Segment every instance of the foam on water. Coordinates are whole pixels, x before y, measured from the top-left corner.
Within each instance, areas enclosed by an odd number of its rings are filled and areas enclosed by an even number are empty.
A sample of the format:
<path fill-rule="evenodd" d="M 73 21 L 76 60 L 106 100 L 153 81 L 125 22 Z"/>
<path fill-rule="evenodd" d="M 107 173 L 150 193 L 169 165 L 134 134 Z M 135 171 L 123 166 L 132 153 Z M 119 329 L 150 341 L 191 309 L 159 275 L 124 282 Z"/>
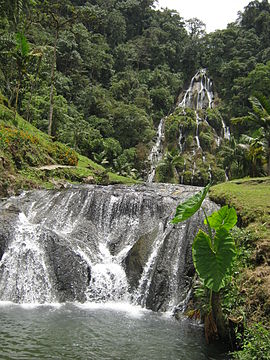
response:
<path fill-rule="evenodd" d="M 130 303 L 126 302 L 108 302 L 104 303 L 96 302 L 87 302 L 82 304 L 80 303 L 74 303 L 78 308 L 86 310 L 111 310 L 117 312 L 124 313 L 129 316 L 132 317 L 138 318 L 142 317 L 145 313 L 149 313 L 152 310 L 148 310 L 138 305 L 134 305 Z"/>

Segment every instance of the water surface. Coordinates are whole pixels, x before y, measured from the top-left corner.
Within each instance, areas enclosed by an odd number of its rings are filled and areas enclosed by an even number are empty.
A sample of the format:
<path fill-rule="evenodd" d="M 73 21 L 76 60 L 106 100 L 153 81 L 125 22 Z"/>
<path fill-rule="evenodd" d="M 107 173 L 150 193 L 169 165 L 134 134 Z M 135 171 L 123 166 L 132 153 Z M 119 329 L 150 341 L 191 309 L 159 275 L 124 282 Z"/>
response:
<path fill-rule="evenodd" d="M 0 308 L 0 360 L 11 359 L 26 360 L 35 359 L 111 360 L 185 360 L 226 359 L 220 347 L 209 347 L 205 345 L 202 328 L 186 320 L 178 321 L 168 315 L 163 315 L 126 304 L 86 304 L 82 305 L 70 304 L 54 306 L 35 306 L 29 305 L 25 306 L 8 303 L 1 303 Z"/>

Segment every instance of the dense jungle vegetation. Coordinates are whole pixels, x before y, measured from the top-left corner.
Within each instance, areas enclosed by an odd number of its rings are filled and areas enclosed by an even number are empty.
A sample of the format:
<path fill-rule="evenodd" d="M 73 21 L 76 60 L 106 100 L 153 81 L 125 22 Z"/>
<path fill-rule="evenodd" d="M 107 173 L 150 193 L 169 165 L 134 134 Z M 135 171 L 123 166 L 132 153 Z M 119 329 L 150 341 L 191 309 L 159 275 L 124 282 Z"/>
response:
<path fill-rule="evenodd" d="M 210 197 L 219 203 L 234 205 L 239 216 L 239 226 L 246 226 L 244 230 L 236 229 L 234 235 L 239 249 L 233 273 L 223 294 L 223 306 L 236 336 L 232 341 L 239 350 L 244 343 L 244 352 L 234 355 L 240 359 L 270 359 L 269 341 L 269 290 L 270 272 L 269 249 L 269 177 L 262 180 L 262 176 L 270 175 L 270 5 L 267 0 L 251 1 L 228 28 L 207 34 L 203 23 L 197 18 L 183 19 L 179 13 L 171 9 L 156 10 L 154 0 L 0 0 L 0 194 L 6 194 L 10 183 L 16 183 L 17 188 L 45 183 L 54 187 L 53 179 L 60 177 L 76 182 L 100 183 L 104 184 L 131 181 L 119 175 L 129 176 L 135 180 L 144 180 L 149 168 L 148 156 L 152 146 L 160 119 L 168 115 L 165 125 L 165 155 L 157 173 L 156 181 L 179 182 L 180 178 L 175 175 L 182 172 L 184 164 L 188 163 L 195 136 L 195 115 L 193 110 L 187 109 L 185 114 L 174 108 L 182 91 L 187 88 L 192 76 L 201 68 L 205 68 L 213 81 L 215 94 L 214 108 L 206 110 L 208 121 L 218 134 L 221 130 L 221 117 L 231 131 L 231 137 L 218 146 L 214 145 L 213 134 L 202 125 L 199 136 L 206 156 L 205 163 L 201 158 L 196 159 L 197 173 L 192 177 L 192 169 L 185 172 L 183 178 L 185 184 L 204 185 L 209 181 L 208 167 L 212 169 L 214 183 L 225 182 L 225 170 L 230 180 L 250 176 L 259 178 L 255 180 L 237 180 L 216 186 L 210 190 Z M 187 153 L 182 155 L 179 151 L 179 125 L 187 129 Z M 45 171 L 36 168 L 50 164 L 59 164 L 67 168 Z M 203 303 L 204 289 L 196 289 L 199 301 Z"/>
<path fill-rule="evenodd" d="M 51 135 L 54 141 L 65 143 L 73 149 L 119 174 L 143 178 L 148 170 L 147 158 L 159 120 L 172 111 L 181 90 L 187 87 L 191 78 L 199 68 L 206 68 L 214 83 L 219 98 L 215 100 L 215 114 L 209 114 L 212 123 L 217 123 L 221 113 L 226 124 L 230 125 L 233 136 L 230 142 L 226 142 L 210 160 L 213 164 L 217 159 L 220 168 L 228 166 L 230 178 L 263 175 L 270 171 L 265 164 L 269 162 L 270 60 L 270 6 L 267 0 L 252 1 L 239 16 L 237 20 L 226 28 L 206 35 L 204 24 L 198 19 L 184 19 L 177 12 L 167 9 L 155 10 L 155 1 L 147 0 L 71 0 L 63 2 L 31 0 L 3 0 L 1 4 L 0 37 L 0 90 L 2 94 L 1 102 L 12 108 L 37 128 Z M 169 149 L 168 159 L 175 157 L 174 149 Z M 205 133 L 202 140 L 209 147 L 209 138 Z M 215 181 L 220 181 L 224 178 L 217 172 Z M 203 185 L 208 179 L 203 179 L 196 182 Z M 187 175 L 186 183 L 191 182 Z"/>

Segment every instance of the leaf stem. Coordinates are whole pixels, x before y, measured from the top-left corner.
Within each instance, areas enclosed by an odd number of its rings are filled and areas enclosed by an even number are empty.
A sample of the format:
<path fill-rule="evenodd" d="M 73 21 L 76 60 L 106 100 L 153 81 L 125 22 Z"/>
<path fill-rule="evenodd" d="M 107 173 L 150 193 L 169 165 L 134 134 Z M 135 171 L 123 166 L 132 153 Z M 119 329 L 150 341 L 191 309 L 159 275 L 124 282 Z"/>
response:
<path fill-rule="evenodd" d="M 210 312 L 212 308 L 212 299 L 213 291 L 214 290 L 210 289 L 210 298 L 209 300 Z"/>
<path fill-rule="evenodd" d="M 214 244 L 214 243 L 212 231 L 212 229 L 208 220 L 208 218 L 205 210 L 203 206 L 202 209 L 204 213 L 208 228 L 208 233 L 211 240 L 212 248 Z"/>

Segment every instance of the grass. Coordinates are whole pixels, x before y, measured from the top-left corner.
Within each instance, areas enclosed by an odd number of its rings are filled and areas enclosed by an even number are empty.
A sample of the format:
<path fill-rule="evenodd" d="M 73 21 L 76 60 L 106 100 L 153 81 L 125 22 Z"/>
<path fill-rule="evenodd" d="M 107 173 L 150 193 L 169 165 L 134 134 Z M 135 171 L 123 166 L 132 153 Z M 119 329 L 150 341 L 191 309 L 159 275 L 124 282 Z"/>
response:
<path fill-rule="evenodd" d="M 126 184 L 135 184 L 135 180 L 109 172 L 105 168 L 63 144 L 52 141 L 51 137 L 36 128 L 17 114 L 15 120 L 13 111 L 0 103 L 0 196 L 8 196 L 18 192 L 21 189 L 38 188 L 42 187 L 51 188 L 55 186 L 57 182 L 84 183 L 93 183 L 106 185 L 119 183 Z M 65 168 L 50 170 L 38 170 L 40 166 L 58 164 L 72 166 L 69 168 Z"/>
<path fill-rule="evenodd" d="M 265 177 L 263 178 L 246 178 L 223 183 L 212 187 L 210 191 L 210 198 L 216 202 L 222 204 L 228 204 L 235 207 L 240 218 L 240 226 L 249 227 L 255 229 L 259 229 L 263 232 L 260 235 L 267 238 L 270 243 L 270 177 Z"/>
<path fill-rule="evenodd" d="M 245 233 L 246 244 L 251 250 L 248 263 L 239 268 L 239 285 L 238 296 L 245 299 L 245 311 L 248 323 L 254 323 L 261 322 L 270 328 L 270 177 L 264 177 L 262 178 L 245 178 L 224 183 L 213 186 L 210 191 L 210 199 L 220 204 L 227 204 L 234 207 L 238 213 L 239 223 L 238 225 L 244 229 Z"/>

